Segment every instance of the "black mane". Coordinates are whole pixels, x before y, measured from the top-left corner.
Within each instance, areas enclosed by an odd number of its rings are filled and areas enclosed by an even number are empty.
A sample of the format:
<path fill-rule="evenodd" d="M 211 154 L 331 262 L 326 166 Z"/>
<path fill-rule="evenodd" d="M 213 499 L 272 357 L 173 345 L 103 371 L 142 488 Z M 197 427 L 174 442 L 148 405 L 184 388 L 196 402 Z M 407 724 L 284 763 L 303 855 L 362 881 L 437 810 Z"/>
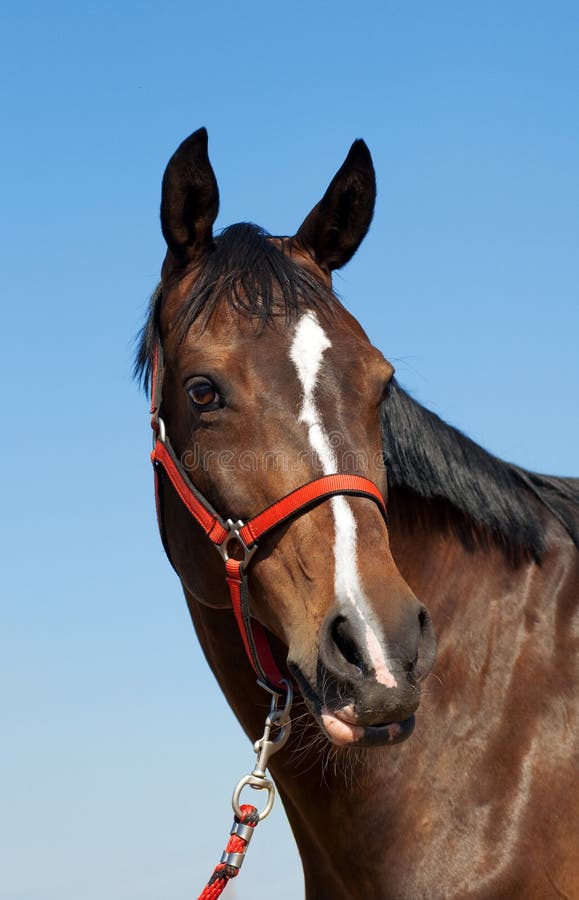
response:
<path fill-rule="evenodd" d="M 497 458 L 411 398 L 394 380 L 388 398 L 383 405 L 382 426 L 382 442 L 390 489 L 392 493 L 390 507 L 399 524 L 410 530 L 417 521 L 435 521 L 445 530 L 452 530 L 468 549 L 497 543 L 514 563 L 525 557 L 540 560 L 545 549 L 546 528 L 540 507 L 546 508 L 563 526 L 575 543 L 579 547 L 579 479 L 561 478 L 533 473 Z"/>
<path fill-rule="evenodd" d="M 546 524 L 540 508 L 551 511 L 579 547 L 579 481 L 535 474 L 500 460 L 416 402 L 394 380 L 388 399 L 384 402 L 382 420 L 382 441 L 389 482 L 391 514 L 401 526 L 411 529 L 416 522 L 426 520 L 445 530 L 452 530 L 469 549 L 492 544 L 499 545 L 514 563 L 526 557 L 540 560 L 546 545 Z M 333 310 L 333 293 L 291 259 L 291 238 L 276 239 L 284 244 L 281 249 L 266 232 L 251 224 L 243 223 L 226 228 L 217 238 L 204 270 L 182 312 L 180 323 L 183 337 L 197 318 L 209 319 L 219 303 L 225 302 L 255 319 L 259 328 L 281 316 L 288 322 L 303 308 L 313 308 L 325 313 Z M 140 334 L 135 363 L 135 377 L 149 388 L 153 349 L 159 334 L 159 313 L 162 297 L 160 285 L 151 300 L 148 318 Z"/>

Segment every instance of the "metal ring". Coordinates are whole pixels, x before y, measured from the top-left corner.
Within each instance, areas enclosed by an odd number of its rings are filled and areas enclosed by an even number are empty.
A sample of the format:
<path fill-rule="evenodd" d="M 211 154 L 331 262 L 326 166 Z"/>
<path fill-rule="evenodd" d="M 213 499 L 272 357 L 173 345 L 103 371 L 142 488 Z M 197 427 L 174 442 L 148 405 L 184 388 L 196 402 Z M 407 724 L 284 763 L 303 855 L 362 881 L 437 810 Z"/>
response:
<path fill-rule="evenodd" d="M 258 778 L 252 775 L 246 775 L 238 783 L 233 793 L 232 800 L 232 805 L 235 815 L 239 818 L 243 816 L 240 806 L 240 796 L 243 789 L 248 785 L 257 790 L 267 790 L 268 794 L 266 805 L 263 810 L 259 812 L 258 817 L 260 822 L 268 816 L 273 808 L 275 797 L 275 786 L 271 780 Z"/>
<path fill-rule="evenodd" d="M 224 562 L 233 559 L 240 562 L 246 567 L 257 549 L 257 543 L 250 547 L 247 546 L 240 533 L 240 529 L 244 527 L 244 523 L 240 520 L 235 523 L 229 518 L 225 523 L 228 533 L 221 543 L 214 545 Z M 234 541 L 243 554 L 241 560 L 236 556 L 231 556 L 228 549 L 229 545 Z"/>

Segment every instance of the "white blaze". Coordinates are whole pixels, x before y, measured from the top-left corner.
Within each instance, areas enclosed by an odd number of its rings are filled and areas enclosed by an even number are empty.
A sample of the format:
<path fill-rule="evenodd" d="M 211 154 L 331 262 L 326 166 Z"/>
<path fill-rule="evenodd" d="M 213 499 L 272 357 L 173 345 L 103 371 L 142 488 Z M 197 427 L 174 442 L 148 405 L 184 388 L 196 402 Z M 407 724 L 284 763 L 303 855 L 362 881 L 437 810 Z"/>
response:
<path fill-rule="evenodd" d="M 303 392 L 303 399 L 299 419 L 307 426 L 310 445 L 319 458 L 324 475 L 335 474 L 338 470 L 336 456 L 330 440 L 325 431 L 314 397 L 324 353 L 332 344 L 312 312 L 308 312 L 301 317 L 297 325 L 290 351 L 290 357 L 296 369 Z M 334 559 L 335 563 L 335 595 L 338 600 L 354 606 L 364 626 L 367 649 L 378 681 L 388 687 L 394 687 L 397 683 L 391 671 L 381 645 L 368 621 L 357 564 L 357 546 L 356 523 L 352 510 L 344 496 L 337 496 L 330 499 L 335 525 Z"/>

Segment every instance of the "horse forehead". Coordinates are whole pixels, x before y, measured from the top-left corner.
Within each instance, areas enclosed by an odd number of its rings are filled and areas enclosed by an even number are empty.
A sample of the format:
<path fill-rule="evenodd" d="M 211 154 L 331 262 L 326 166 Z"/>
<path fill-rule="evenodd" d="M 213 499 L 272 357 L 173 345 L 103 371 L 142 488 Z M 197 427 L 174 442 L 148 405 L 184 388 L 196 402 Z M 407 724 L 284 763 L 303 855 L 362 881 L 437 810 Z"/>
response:
<path fill-rule="evenodd" d="M 288 320 L 282 315 L 276 316 L 262 327 L 256 318 L 234 308 L 226 302 L 217 305 L 208 320 L 201 315 L 190 327 L 184 341 L 179 325 L 183 299 L 173 294 L 163 311 L 163 329 L 168 336 L 169 356 L 187 368 L 198 361 L 208 365 L 214 362 L 241 377 L 262 374 L 271 381 L 281 381 L 287 384 L 288 377 L 296 379 L 297 356 L 301 354 L 303 365 L 307 364 L 308 354 L 321 352 L 323 356 L 323 369 L 326 377 L 347 375 L 355 368 L 360 378 L 365 373 L 373 373 L 388 366 L 380 352 L 373 347 L 359 323 L 350 313 L 336 302 L 336 307 L 330 311 L 317 311 L 306 307 Z"/>
<path fill-rule="evenodd" d="M 311 310 L 305 310 L 286 323 L 281 316 L 262 327 L 252 317 L 227 309 L 215 313 L 209 323 L 194 323 L 186 342 L 192 352 L 211 356 L 244 373 L 266 372 L 274 380 L 287 380 L 288 375 L 297 376 L 296 368 L 302 372 L 312 367 L 315 361 L 323 362 L 325 378 L 350 373 L 354 367 L 360 374 L 369 373 L 386 365 L 381 353 L 372 346 L 359 327 L 351 327 L 350 321 L 321 315 Z"/>

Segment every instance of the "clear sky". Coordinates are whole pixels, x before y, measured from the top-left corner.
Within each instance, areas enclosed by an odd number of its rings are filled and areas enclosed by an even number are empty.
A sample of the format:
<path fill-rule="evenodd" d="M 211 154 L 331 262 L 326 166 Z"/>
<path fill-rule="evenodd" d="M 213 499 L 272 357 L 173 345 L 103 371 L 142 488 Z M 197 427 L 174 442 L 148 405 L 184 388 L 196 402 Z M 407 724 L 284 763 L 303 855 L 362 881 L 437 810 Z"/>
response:
<path fill-rule="evenodd" d="M 0 900 L 182 900 L 196 896 L 223 847 L 231 818 L 229 799 L 234 782 L 252 766 L 252 752 L 216 687 L 199 650 L 176 579 L 162 553 L 154 518 L 146 399 L 131 381 L 132 344 L 164 254 L 157 213 L 162 171 L 175 146 L 193 129 L 206 124 L 222 199 L 219 226 L 250 219 L 277 233 L 293 233 L 321 195 L 355 137 L 364 137 L 373 154 L 380 189 L 374 224 L 356 259 L 335 279 L 338 291 L 417 397 L 494 452 L 536 470 L 577 475 L 577 349 L 579 309 L 579 5 L 575 2 L 425 2 L 170 2 L 33 3 L 5 4 L 0 27 L 2 296 L 3 473 L 0 661 Z M 301 896 L 299 865 L 279 807 L 254 839 L 246 866 L 228 897 L 289 900 Z"/>

